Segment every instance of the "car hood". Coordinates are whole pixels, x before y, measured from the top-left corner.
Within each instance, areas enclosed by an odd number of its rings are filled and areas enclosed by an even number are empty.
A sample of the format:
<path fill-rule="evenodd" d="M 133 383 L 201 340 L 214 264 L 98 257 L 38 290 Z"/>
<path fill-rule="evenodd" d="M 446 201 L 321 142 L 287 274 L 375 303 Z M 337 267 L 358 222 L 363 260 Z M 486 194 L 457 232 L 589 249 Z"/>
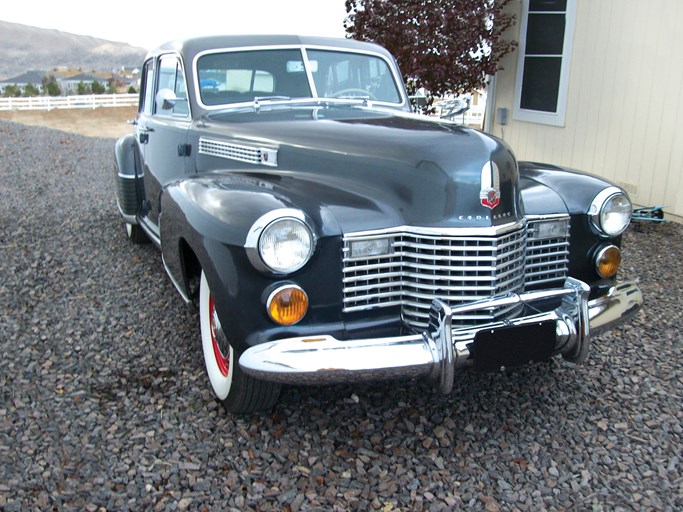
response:
<path fill-rule="evenodd" d="M 196 168 L 200 174 L 210 172 L 216 180 L 222 175 L 247 174 L 262 188 L 265 183 L 284 205 L 298 207 L 310 213 L 324 208 L 333 214 L 343 232 L 402 226 L 445 227 L 485 227 L 508 223 L 521 217 L 524 213 L 519 196 L 519 178 L 516 160 L 507 146 L 499 140 L 475 130 L 420 116 L 362 108 L 326 108 L 322 107 L 260 112 L 214 114 L 205 118 L 197 131 L 199 138 L 252 148 L 264 148 L 277 151 L 277 166 L 246 163 L 210 152 L 199 151 Z M 490 189 L 497 192 L 489 196 Z"/>

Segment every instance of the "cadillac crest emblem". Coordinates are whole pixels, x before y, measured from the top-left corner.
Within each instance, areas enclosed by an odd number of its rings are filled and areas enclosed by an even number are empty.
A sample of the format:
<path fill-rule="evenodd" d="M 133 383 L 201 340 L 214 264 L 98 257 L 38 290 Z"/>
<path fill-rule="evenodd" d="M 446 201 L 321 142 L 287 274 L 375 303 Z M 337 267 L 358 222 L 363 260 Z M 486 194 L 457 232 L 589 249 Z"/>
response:
<path fill-rule="evenodd" d="M 481 176 L 481 181 L 480 200 L 482 205 L 488 208 L 493 209 L 500 203 L 500 180 L 499 169 L 495 162 L 489 161 L 483 166 Z"/>

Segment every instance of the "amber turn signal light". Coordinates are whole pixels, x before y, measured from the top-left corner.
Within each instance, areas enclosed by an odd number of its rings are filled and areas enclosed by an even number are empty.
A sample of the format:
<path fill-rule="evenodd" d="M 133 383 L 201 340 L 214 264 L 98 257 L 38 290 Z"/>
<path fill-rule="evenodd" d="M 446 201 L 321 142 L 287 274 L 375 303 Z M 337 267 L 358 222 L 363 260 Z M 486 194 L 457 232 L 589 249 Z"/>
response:
<path fill-rule="evenodd" d="M 267 302 L 267 309 L 269 317 L 276 323 L 282 325 L 287 326 L 295 324 L 305 316 L 308 308 L 308 298 L 306 294 L 300 287 L 293 285 L 285 285 L 274 290 L 270 295 Z"/>
<path fill-rule="evenodd" d="M 619 248 L 613 245 L 612 245 L 601 248 L 596 255 L 596 270 L 601 277 L 605 278 L 609 278 L 615 275 L 620 267 L 621 259 L 621 252 Z"/>

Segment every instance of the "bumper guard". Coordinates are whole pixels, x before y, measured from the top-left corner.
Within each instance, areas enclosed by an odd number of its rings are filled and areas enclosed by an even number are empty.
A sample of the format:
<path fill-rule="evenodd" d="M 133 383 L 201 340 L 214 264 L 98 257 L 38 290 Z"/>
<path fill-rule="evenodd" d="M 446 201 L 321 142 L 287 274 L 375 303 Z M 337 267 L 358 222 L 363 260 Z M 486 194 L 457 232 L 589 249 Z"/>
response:
<path fill-rule="evenodd" d="M 240 357 L 239 363 L 245 373 L 262 380 L 293 384 L 329 384 L 393 378 L 429 377 L 443 394 L 451 392 L 456 371 L 473 364 L 473 352 L 476 336 L 484 331 L 495 338 L 498 330 L 518 327 L 517 332 L 524 336 L 524 328 L 555 322 L 555 339 L 551 354 L 561 354 L 566 360 L 577 363 L 585 361 L 590 348 L 590 335 L 607 329 L 616 323 L 632 318 L 642 305 L 642 293 L 635 283 L 627 282 L 615 285 L 604 296 L 588 301 L 590 288 L 584 282 L 568 277 L 562 288 L 503 295 L 451 307 L 438 299 L 433 299 L 429 327 L 425 333 L 404 336 L 349 340 L 340 340 L 328 335 L 298 337 L 272 341 L 249 348 Z M 478 326 L 453 329 L 451 319 L 454 315 L 472 311 L 520 303 L 524 305 L 525 316 Z M 533 306 L 552 300 L 561 304 L 553 310 L 542 312 Z"/>

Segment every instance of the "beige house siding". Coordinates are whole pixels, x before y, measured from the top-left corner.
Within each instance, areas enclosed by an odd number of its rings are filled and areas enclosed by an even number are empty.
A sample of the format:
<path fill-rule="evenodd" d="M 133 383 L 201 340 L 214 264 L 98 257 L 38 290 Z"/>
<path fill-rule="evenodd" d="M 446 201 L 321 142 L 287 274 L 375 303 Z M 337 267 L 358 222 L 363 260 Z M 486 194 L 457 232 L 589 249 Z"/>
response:
<path fill-rule="evenodd" d="M 683 0 L 650 0 L 645 4 L 640 0 L 577 0 L 565 125 L 561 127 L 518 121 L 513 118 L 517 53 L 508 56 L 503 63 L 504 70 L 496 75 L 491 131 L 511 145 L 519 159 L 553 163 L 586 171 L 608 178 L 627 189 L 636 205 L 665 205 L 665 212 L 683 220 L 683 56 L 683 31 L 679 28 L 683 15 Z M 496 108 L 508 108 L 508 124 L 502 127 L 495 118 Z M 512 4 L 519 18 L 522 8 L 521 0 Z"/>

